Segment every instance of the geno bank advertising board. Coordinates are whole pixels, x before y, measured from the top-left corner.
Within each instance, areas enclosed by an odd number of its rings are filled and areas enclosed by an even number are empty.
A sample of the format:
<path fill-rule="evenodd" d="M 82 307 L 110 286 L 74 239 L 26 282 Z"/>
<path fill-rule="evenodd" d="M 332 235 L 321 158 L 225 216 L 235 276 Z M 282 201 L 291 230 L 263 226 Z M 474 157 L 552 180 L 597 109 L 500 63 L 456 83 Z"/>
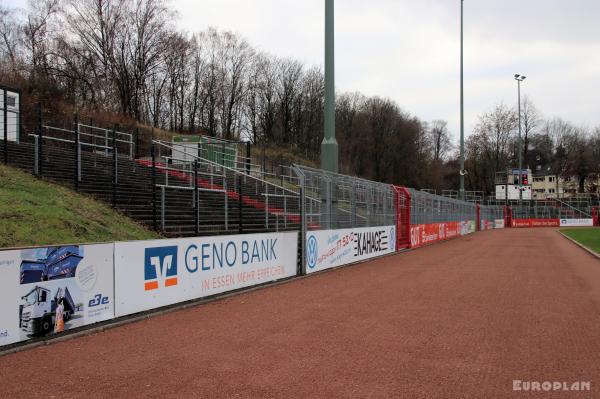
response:
<path fill-rule="evenodd" d="M 96 245 L 75 245 L 33 248 L 0 252 L 0 290 L 2 301 L 0 305 L 0 346 L 30 339 L 58 334 L 70 329 L 114 318 L 113 271 L 113 244 L 98 244 Z"/>
<path fill-rule="evenodd" d="M 396 236 L 395 226 L 381 226 L 373 227 L 348 229 L 309 231 L 306 237 L 306 274 L 360 261 L 395 252 Z"/>
<path fill-rule="evenodd" d="M 144 241 L 115 243 L 115 282 L 116 302 L 115 313 L 117 317 L 251 286 L 296 275 L 298 236 L 298 232 L 207 237 L 181 239 Z"/>

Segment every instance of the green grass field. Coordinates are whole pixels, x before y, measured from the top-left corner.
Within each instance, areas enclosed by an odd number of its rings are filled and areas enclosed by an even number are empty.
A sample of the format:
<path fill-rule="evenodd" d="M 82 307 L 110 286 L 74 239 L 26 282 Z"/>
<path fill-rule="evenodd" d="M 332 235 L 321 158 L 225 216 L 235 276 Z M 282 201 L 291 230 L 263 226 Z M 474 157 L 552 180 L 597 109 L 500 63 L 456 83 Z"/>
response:
<path fill-rule="evenodd" d="M 577 241 L 585 246 L 599 254 L 600 254 L 600 228 L 595 228 L 583 228 L 563 229 L 559 230 L 564 234 Z"/>
<path fill-rule="evenodd" d="M 158 235 L 102 203 L 63 187 L 36 178 L 20 170 L 0 165 L 0 248 L 23 246 L 36 246 L 40 245 L 146 239 L 159 238 Z"/>

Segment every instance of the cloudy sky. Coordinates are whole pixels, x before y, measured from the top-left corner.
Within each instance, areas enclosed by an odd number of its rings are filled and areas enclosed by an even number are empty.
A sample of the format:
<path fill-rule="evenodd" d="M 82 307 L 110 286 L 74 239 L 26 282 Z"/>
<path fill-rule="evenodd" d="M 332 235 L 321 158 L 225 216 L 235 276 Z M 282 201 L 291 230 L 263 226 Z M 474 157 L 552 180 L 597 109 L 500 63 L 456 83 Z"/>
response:
<path fill-rule="evenodd" d="M 521 89 L 537 106 L 546 117 L 559 116 L 578 125 L 600 127 L 600 1 L 593 0 L 465 0 L 465 106 L 466 134 L 470 133 L 479 115 L 501 102 L 514 107 L 517 102 L 517 88 L 513 76 L 516 72 L 528 76 Z M 450 131 L 458 138 L 459 128 L 459 64 L 460 0 L 336 0 L 336 84 L 338 92 L 359 91 L 365 94 L 393 98 L 405 110 L 425 120 L 448 119 Z M 179 11 L 178 26 L 188 32 L 201 31 L 211 26 L 240 33 L 259 49 L 284 57 L 294 57 L 309 65 L 323 65 L 324 0 L 172 0 L 171 4 Z M 24 7 L 25 0 L 5 0 L 9 5 Z"/>

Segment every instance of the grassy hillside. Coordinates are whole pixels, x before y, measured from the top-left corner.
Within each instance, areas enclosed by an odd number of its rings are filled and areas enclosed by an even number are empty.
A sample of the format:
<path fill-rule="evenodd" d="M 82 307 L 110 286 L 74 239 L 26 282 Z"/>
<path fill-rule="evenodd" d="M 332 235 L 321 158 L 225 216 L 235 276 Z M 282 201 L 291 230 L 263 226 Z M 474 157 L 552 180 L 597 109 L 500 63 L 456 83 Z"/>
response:
<path fill-rule="evenodd" d="M 32 246 L 37 245 L 146 239 L 157 238 L 158 235 L 130 219 L 116 212 L 108 206 L 66 188 L 40 180 L 20 170 L 0 165 L 0 248 L 20 246 Z"/>
<path fill-rule="evenodd" d="M 582 244 L 588 248 L 599 254 L 600 254 L 600 228 L 581 228 L 565 229 L 561 229 L 561 232 Z"/>

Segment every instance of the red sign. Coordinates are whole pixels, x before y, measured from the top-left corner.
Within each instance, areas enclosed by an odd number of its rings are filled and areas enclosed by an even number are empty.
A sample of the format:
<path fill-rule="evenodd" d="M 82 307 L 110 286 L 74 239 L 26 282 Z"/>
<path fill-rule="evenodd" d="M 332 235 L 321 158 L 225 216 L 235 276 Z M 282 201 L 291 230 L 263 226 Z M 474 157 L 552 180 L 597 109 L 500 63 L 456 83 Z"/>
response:
<path fill-rule="evenodd" d="M 520 228 L 537 227 L 560 227 L 560 219 L 512 219 L 512 227 Z"/>
<path fill-rule="evenodd" d="M 436 223 L 416 225 L 411 226 L 410 236 L 411 240 L 411 247 L 414 248 L 419 247 L 440 241 L 460 236 L 460 222 L 445 222 L 441 223 Z"/>

